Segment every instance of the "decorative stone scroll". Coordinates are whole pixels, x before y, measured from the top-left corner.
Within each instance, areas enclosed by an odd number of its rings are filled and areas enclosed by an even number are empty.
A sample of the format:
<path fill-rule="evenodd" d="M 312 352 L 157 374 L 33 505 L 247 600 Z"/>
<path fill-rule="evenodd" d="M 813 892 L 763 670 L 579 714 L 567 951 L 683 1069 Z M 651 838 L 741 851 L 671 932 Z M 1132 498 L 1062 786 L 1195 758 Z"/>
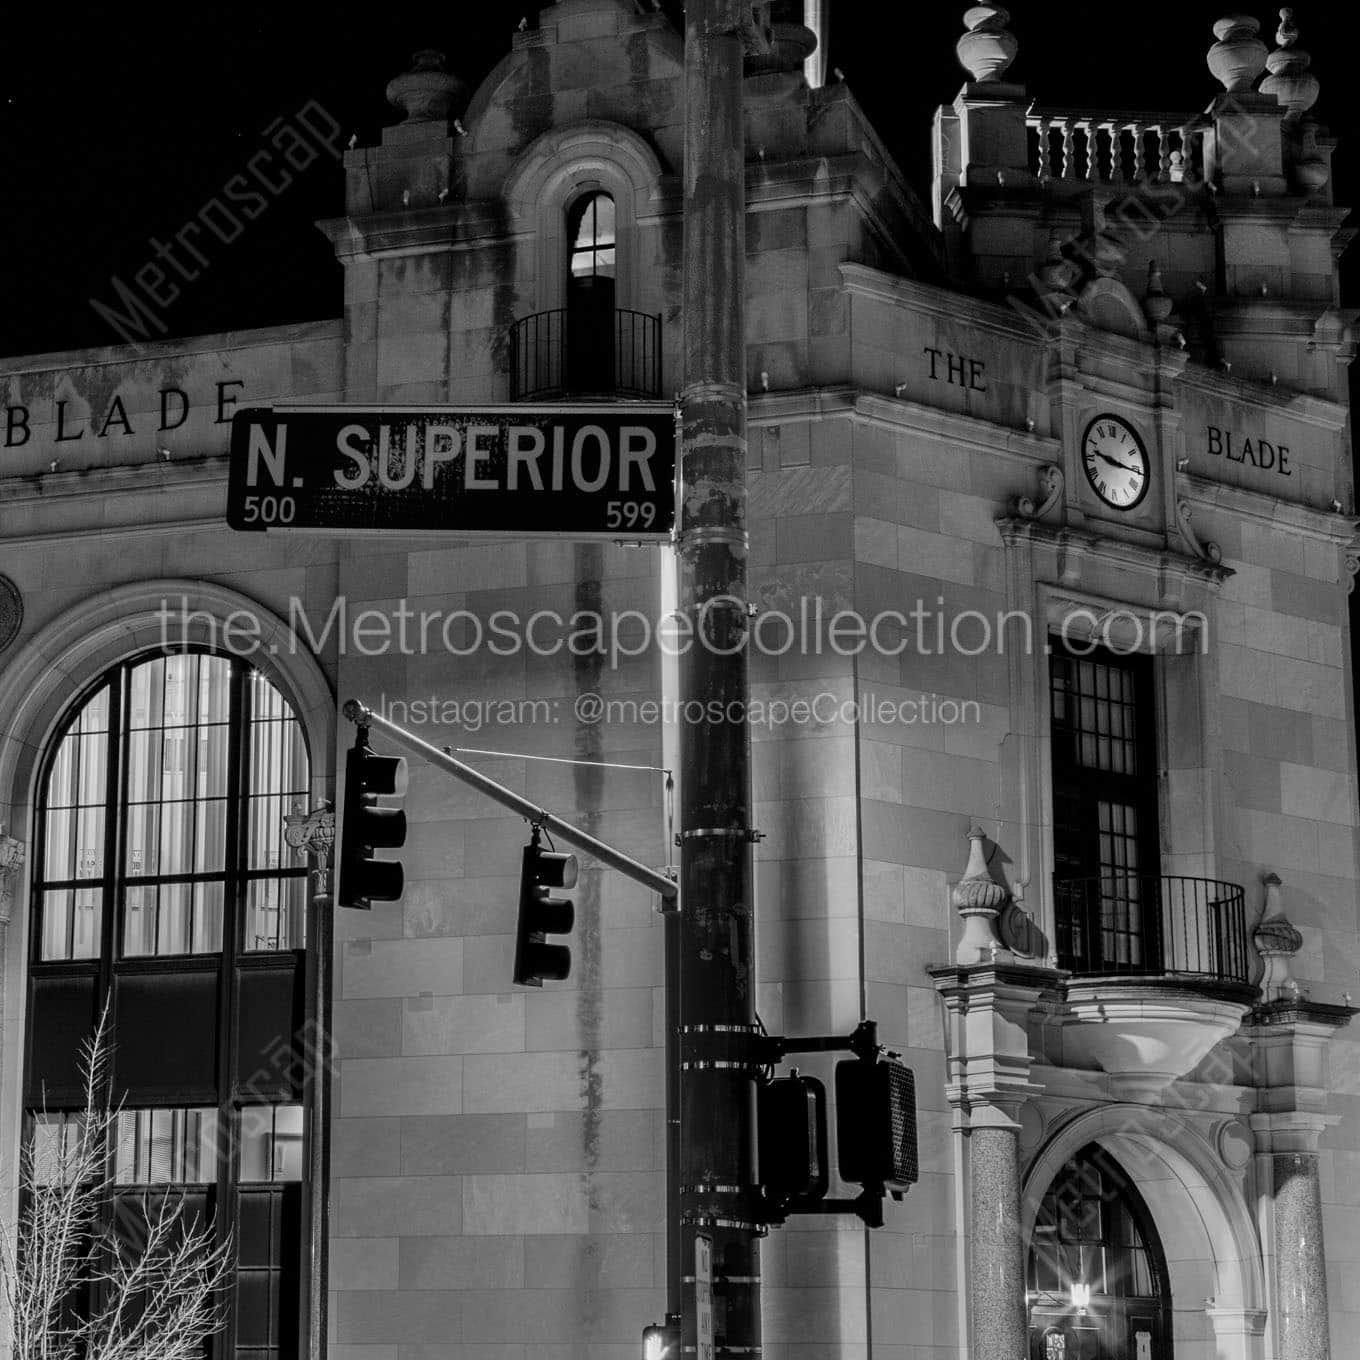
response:
<path fill-rule="evenodd" d="M 25 862 L 26 843 L 4 833 L 4 828 L 0 826 L 0 926 L 9 922 L 13 905 L 15 884 L 19 870 Z"/>
<path fill-rule="evenodd" d="M 332 803 L 324 801 L 309 813 L 305 812 L 303 803 L 294 803 L 292 811 L 284 816 L 285 827 L 284 836 L 287 844 L 304 856 L 309 855 L 316 861 L 312 872 L 313 896 L 325 896 L 331 892 L 331 878 L 335 832 L 335 819 Z"/>
<path fill-rule="evenodd" d="M 1178 526 L 1184 541 L 1195 556 L 1214 565 L 1221 565 L 1223 555 L 1220 547 L 1217 543 L 1200 540 L 1191 523 L 1191 508 L 1188 500 L 1179 500 L 1176 507 Z"/>
<path fill-rule="evenodd" d="M 1042 519 L 1060 503 L 1065 485 L 1065 479 L 1061 466 L 1052 463 L 1039 469 L 1039 500 L 1026 496 L 1019 497 L 1013 503 L 1013 512 L 1020 518 L 1032 520 Z"/>

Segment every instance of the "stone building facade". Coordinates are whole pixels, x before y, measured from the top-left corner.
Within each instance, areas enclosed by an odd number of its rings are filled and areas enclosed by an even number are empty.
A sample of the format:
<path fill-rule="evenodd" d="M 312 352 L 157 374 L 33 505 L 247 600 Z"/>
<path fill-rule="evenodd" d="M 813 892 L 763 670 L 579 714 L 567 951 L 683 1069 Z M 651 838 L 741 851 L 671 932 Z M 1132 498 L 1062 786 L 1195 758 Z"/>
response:
<path fill-rule="evenodd" d="M 1309 112 L 1319 90 L 1288 17 L 1269 48 L 1252 19 L 1222 20 L 1196 113 L 1088 111 L 1041 104 L 1010 77 L 1017 45 L 998 6 L 975 6 L 958 51 L 969 80 L 937 114 L 931 199 L 906 184 L 844 83 L 827 83 L 810 32 L 784 15 L 747 77 L 749 486 L 758 1010 L 771 1033 L 846 1034 L 866 1015 L 916 1072 L 921 1179 L 876 1232 L 850 1219 L 794 1217 L 762 1245 L 764 1353 L 854 1359 L 1319 1360 L 1353 1350 L 1360 1239 L 1360 1051 L 1348 1026 L 1359 958 L 1352 663 L 1346 599 L 1355 569 L 1347 373 L 1358 335 L 1336 284 L 1345 210 L 1331 200 L 1330 143 Z M 298 815 L 335 796 L 344 699 L 357 696 L 440 745 L 481 748 L 480 767 L 650 865 L 671 862 L 674 659 L 635 634 L 675 605 L 670 550 L 624 543 L 234 532 L 224 522 L 231 413 L 270 402 L 503 406 L 518 399 L 670 398 L 681 382 L 682 35 L 629 0 L 560 0 L 472 92 L 427 52 L 388 91 L 406 118 L 346 156 L 344 212 L 321 225 L 345 268 L 343 309 L 333 322 L 5 361 L 0 724 L 3 1147 L 50 1135 L 71 1102 L 74 1045 L 106 998 L 118 1032 L 119 1185 L 183 1182 L 237 1230 L 241 1285 L 223 1346 L 257 1360 L 326 1353 L 338 1360 L 625 1360 L 666 1305 L 665 994 L 657 901 L 613 872 L 583 862 L 570 979 L 531 991 L 510 985 L 522 821 L 413 763 L 402 901 L 336 913 L 312 896 Z M 630 616 L 616 648 L 567 645 L 572 615 Z M 483 630 L 498 610 L 543 627 L 497 649 Z M 395 631 L 403 610 L 436 618 L 422 639 Z"/>

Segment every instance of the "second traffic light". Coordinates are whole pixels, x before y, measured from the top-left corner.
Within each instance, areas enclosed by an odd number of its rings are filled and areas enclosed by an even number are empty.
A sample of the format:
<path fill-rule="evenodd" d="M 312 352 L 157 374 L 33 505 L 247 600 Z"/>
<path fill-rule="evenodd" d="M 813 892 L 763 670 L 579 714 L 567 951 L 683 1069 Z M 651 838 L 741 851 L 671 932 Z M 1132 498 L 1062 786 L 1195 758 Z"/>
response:
<path fill-rule="evenodd" d="M 346 779 L 339 836 L 338 871 L 336 902 L 343 907 L 370 909 L 372 901 L 396 901 L 403 895 L 404 873 L 401 862 L 376 859 L 373 851 L 401 847 L 406 840 L 406 817 L 402 809 L 379 805 L 379 798 L 404 796 L 407 785 L 407 766 L 404 758 L 378 755 L 368 746 L 368 727 L 361 726 L 346 759 Z"/>
<path fill-rule="evenodd" d="M 525 847 L 523 857 L 513 979 L 517 985 L 541 986 L 544 979 L 563 980 L 570 975 L 571 955 L 568 946 L 547 943 L 545 936 L 568 934 L 574 925 L 574 903 L 568 898 L 556 895 L 558 891 L 571 889 L 577 882 L 578 865 L 575 855 L 541 849 L 541 831 L 535 826 L 530 844 Z"/>

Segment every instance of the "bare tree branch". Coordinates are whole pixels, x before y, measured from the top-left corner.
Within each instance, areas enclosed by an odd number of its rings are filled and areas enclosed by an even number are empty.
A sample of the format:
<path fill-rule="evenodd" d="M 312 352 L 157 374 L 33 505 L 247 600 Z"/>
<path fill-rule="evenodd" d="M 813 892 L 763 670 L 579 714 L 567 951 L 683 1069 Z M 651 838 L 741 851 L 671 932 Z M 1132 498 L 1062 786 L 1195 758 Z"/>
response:
<path fill-rule="evenodd" d="M 57 1123 L 57 1140 L 31 1138 L 18 1158 L 22 1207 L 15 1241 L 0 1228 L 0 1295 L 10 1318 L 14 1360 L 199 1360 L 205 1343 L 225 1323 L 227 1290 L 234 1277 L 234 1245 L 229 1237 L 218 1243 L 213 1225 L 187 1213 L 182 1187 L 169 1186 L 141 1195 L 140 1211 L 145 1233 L 134 1243 L 105 1212 L 116 1192 L 112 1163 L 121 1111 L 108 1103 L 110 1028 L 107 1006 L 81 1052 L 82 1111 Z M 89 1313 L 77 1314 L 83 1300 Z"/>

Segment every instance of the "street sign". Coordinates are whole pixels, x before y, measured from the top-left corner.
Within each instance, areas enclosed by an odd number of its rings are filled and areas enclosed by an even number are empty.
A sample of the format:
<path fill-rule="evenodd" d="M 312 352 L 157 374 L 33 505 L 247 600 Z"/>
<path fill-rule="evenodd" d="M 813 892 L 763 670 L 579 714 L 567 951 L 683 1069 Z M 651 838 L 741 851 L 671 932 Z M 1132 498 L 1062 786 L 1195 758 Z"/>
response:
<path fill-rule="evenodd" d="M 695 1289 L 697 1360 L 715 1360 L 715 1349 L 713 1317 L 712 1272 L 712 1239 L 702 1234 L 697 1234 L 695 1238 Z"/>
<path fill-rule="evenodd" d="M 666 541 L 673 525 L 676 439 L 673 407 L 663 404 L 622 402 L 596 405 L 516 405 L 506 408 L 287 406 L 242 409 L 233 418 L 227 520 L 231 528 L 251 532 L 292 529 L 446 533 L 525 537 Z"/>

